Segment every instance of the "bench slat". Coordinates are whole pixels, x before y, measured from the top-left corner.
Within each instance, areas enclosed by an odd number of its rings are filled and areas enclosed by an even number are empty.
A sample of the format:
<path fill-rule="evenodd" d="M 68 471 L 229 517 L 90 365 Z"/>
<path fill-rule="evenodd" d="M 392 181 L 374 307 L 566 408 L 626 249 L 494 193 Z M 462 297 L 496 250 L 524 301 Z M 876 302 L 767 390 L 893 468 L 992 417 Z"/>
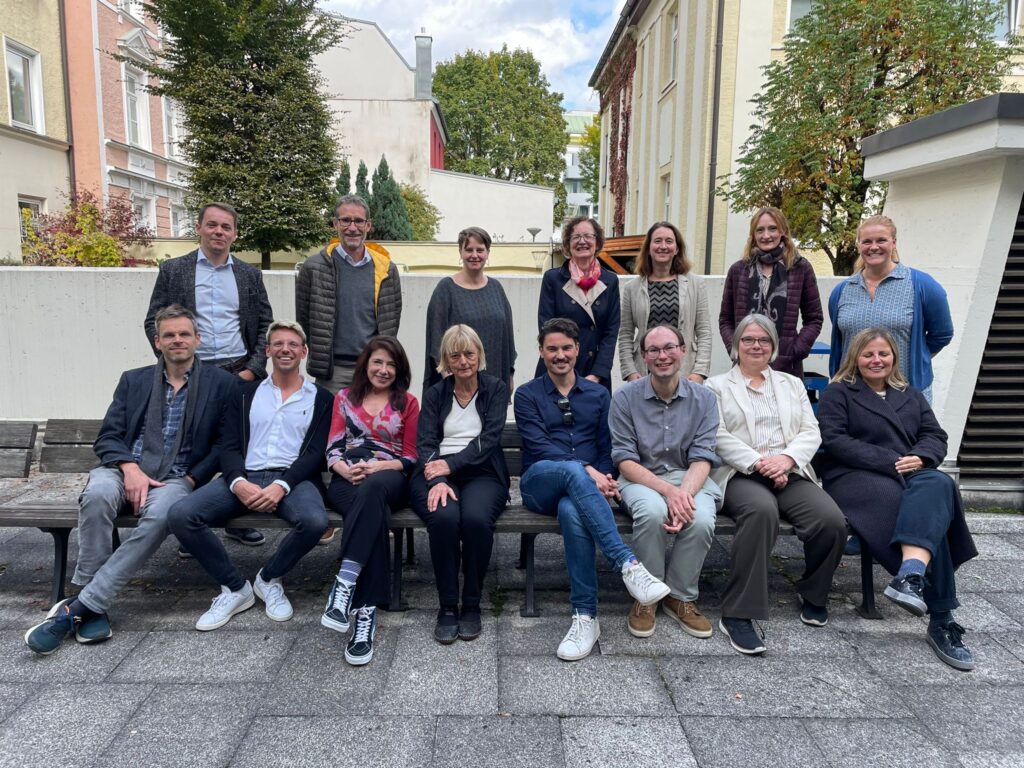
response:
<path fill-rule="evenodd" d="M 0 448 L 13 449 L 33 449 L 38 428 L 34 422 L 0 422 Z"/>
<path fill-rule="evenodd" d="M 88 472 L 99 465 L 99 460 L 91 447 L 62 445 L 44 445 L 41 450 L 40 459 L 40 472 L 47 473 L 79 473 Z"/>
<path fill-rule="evenodd" d="M 24 449 L 0 449 L 0 478 L 23 478 L 28 477 L 32 456 L 32 451 Z"/>
<path fill-rule="evenodd" d="M 95 441 L 103 420 L 85 419 L 51 419 L 47 422 L 43 441 L 45 445 L 63 445 L 86 444 L 91 445 Z"/>

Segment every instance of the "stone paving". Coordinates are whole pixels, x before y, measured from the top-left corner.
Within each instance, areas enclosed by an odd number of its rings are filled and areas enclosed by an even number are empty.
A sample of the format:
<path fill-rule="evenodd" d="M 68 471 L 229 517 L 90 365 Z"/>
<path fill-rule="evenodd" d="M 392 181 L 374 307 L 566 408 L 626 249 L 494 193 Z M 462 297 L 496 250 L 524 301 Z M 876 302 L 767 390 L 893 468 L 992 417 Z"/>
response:
<path fill-rule="evenodd" d="M 853 612 L 860 574 L 850 557 L 836 575 L 827 628 L 801 625 L 792 584 L 803 566 L 795 539 L 780 538 L 770 574 L 774 605 L 763 658 L 742 658 L 717 631 L 710 640 L 694 640 L 661 614 L 655 636 L 639 641 L 625 631 L 628 598 L 616 573 L 601 570 L 601 649 L 580 663 L 561 663 L 553 653 L 568 625 L 567 586 L 559 537 L 538 538 L 539 619 L 519 617 L 524 575 L 515 569 L 518 538 L 499 535 L 488 581 L 483 635 L 475 642 L 440 647 L 431 637 L 436 605 L 425 533 L 416 534 L 417 564 L 405 570 L 407 613 L 383 613 L 372 664 L 354 669 L 343 662 L 343 637 L 318 625 L 337 549 L 318 546 L 285 581 L 297 613 L 289 623 L 271 622 L 259 604 L 214 633 L 198 633 L 192 627 L 216 592 L 196 563 L 178 558 L 171 538 L 129 586 L 110 615 L 115 633 L 109 642 L 88 648 L 69 640 L 50 657 L 37 657 L 22 644 L 25 629 L 43 618 L 50 587 L 50 537 L 33 529 L 0 529 L 0 766 L 474 766 L 655 766 L 719 768 L 766 766 L 957 766 L 977 768 L 1024 767 L 1024 517 L 971 515 L 981 556 L 959 572 L 962 606 L 958 614 L 980 667 L 968 674 L 941 665 L 924 642 L 924 623 L 879 600 L 884 621 L 864 621 Z M 719 539 L 703 573 L 701 606 L 716 623 L 730 540 Z M 262 548 L 228 547 L 245 574 L 254 575 L 277 539 Z M 875 568 L 879 591 L 887 579 Z"/>

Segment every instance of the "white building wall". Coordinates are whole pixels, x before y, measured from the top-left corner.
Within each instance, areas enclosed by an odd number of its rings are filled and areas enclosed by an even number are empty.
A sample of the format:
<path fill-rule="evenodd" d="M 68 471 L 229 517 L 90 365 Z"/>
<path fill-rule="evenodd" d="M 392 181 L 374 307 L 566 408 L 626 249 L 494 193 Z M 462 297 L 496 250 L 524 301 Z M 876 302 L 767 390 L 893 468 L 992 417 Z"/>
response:
<path fill-rule="evenodd" d="M 64 207 L 69 187 L 67 150 L 61 147 L 52 146 L 29 139 L 22 139 L 0 132 L 0 212 L 0 259 L 21 260 L 20 222 L 18 204 L 18 196 L 28 196 L 45 201 L 42 212 L 56 212 Z"/>
<path fill-rule="evenodd" d="M 554 203 L 554 192 L 551 188 L 506 182 L 456 172 L 430 170 L 428 194 L 431 202 L 441 210 L 443 216 L 436 239 L 440 241 L 455 241 L 459 231 L 467 226 L 481 226 L 490 233 L 494 241 L 517 242 L 521 241 L 530 242 L 532 237 L 526 229 L 537 226 L 541 230 L 536 241 L 547 245 L 552 232 L 552 214 Z"/>
<path fill-rule="evenodd" d="M 353 20 L 345 23 L 352 28 L 350 34 L 335 45 L 315 58 L 315 64 L 325 78 L 327 91 L 330 97 L 346 99 L 411 99 L 414 95 L 414 71 L 375 23 Z"/>
<path fill-rule="evenodd" d="M 385 156 L 392 174 L 399 183 L 413 183 L 426 190 L 430 168 L 430 122 L 431 102 L 420 100 L 335 100 L 328 101 L 335 118 L 334 124 L 339 136 L 339 146 L 342 156 L 349 160 L 353 189 L 360 159 L 367 165 L 369 179 L 380 162 L 381 155 Z"/>

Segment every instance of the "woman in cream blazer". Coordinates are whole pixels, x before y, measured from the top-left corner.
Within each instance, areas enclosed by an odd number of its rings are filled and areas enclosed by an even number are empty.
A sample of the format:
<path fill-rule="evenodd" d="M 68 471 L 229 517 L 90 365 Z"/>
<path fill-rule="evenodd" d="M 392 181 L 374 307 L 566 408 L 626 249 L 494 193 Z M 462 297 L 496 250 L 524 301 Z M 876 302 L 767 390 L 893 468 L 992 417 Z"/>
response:
<path fill-rule="evenodd" d="M 720 420 L 716 450 L 724 462 L 712 475 L 724 492 L 722 513 L 735 520 L 737 527 L 732 549 L 732 566 L 723 601 L 721 627 L 737 651 L 748 654 L 764 653 L 763 637 L 754 631 L 752 622 L 769 618 L 768 564 L 781 517 L 791 523 L 804 546 L 806 568 L 796 587 L 802 601 L 801 620 L 810 626 L 823 626 L 828 622 L 827 600 L 833 574 L 841 559 L 846 535 L 846 522 L 836 503 L 820 487 L 810 463 L 821 442 L 820 432 L 801 380 L 770 368 L 779 346 L 774 323 L 761 314 L 744 316 L 737 326 L 730 352 L 735 365 L 729 372 L 709 378 L 706 385 L 717 394 Z"/>

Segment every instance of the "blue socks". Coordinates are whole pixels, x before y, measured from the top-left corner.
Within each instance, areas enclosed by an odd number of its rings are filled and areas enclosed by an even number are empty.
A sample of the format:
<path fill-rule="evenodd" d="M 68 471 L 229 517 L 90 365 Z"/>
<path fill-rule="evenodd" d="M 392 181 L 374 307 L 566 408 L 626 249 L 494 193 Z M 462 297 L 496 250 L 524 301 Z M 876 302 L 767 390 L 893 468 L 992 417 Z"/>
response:
<path fill-rule="evenodd" d="M 897 574 L 897 578 L 903 578 L 912 574 L 916 574 L 921 576 L 925 576 L 926 567 L 925 563 L 917 559 L 908 559 L 903 561 Z"/>
<path fill-rule="evenodd" d="M 351 586 L 355 584 L 362 569 L 362 564 L 356 562 L 348 559 L 344 559 L 337 578 Z"/>

